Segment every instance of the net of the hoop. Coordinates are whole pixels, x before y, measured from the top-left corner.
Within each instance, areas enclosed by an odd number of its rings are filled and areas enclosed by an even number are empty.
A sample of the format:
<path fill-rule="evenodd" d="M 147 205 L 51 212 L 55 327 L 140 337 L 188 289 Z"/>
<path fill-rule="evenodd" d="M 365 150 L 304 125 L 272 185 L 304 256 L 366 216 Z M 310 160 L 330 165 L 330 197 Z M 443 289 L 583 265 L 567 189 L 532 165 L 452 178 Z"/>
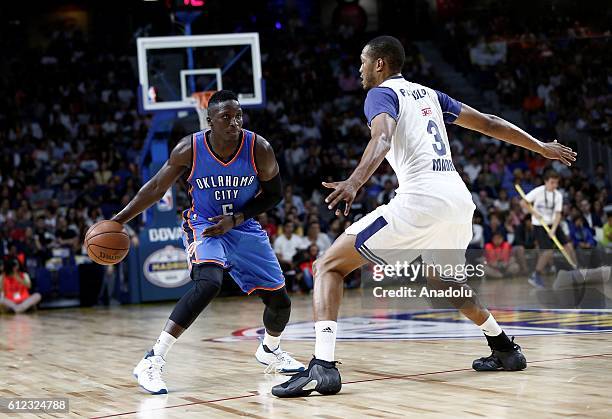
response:
<path fill-rule="evenodd" d="M 191 100 L 198 114 L 200 124 L 200 128 L 203 130 L 209 127 L 207 120 L 208 110 L 208 103 L 211 97 L 216 91 L 202 91 L 200 92 L 196 92 L 191 95 Z"/>

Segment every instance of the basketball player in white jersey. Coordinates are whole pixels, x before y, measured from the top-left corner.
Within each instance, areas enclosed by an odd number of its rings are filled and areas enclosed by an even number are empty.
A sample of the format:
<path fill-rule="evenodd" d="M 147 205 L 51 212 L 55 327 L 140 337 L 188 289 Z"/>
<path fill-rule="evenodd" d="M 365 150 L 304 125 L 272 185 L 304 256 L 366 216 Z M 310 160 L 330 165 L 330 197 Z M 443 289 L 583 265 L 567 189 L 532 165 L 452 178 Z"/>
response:
<path fill-rule="evenodd" d="M 357 167 L 347 180 L 322 184 L 334 191 L 325 199 L 331 209 L 345 201 L 344 215 L 348 215 L 352 202 L 358 192 L 386 157 L 400 181 L 396 197 L 350 226 L 315 264 L 315 280 L 313 297 L 316 335 L 315 355 L 306 370 L 293 376 L 289 381 L 273 387 L 272 393 L 279 397 L 301 397 L 316 391 L 322 394 L 335 394 L 341 390 L 341 381 L 334 355 L 338 312 L 343 292 L 343 277 L 370 261 L 378 264 L 382 263 L 380 251 L 384 249 L 405 249 L 410 250 L 419 249 L 423 263 L 437 264 L 435 249 L 462 249 L 463 256 L 472 236 L 471 221 L 475 207 L 468 190 L 453 166 L 450 147 L 444 123 L 453 123 L 528 149 L 550 159 L 557 159 L 570 166 L 577 153 L 558 143 L 542 143 L 514 125 L 496 116 L 483 114 L 433 89 L 405 80 L 400 73 L 405 59 L 403 45 L 394 37 L 382 36 L 371 40 L 362 50 L 360 71 L 364 88 L 369 91 L 365 100 L 364 111 L 371 130 L 371 138 Z M 527 365 L 519 346 L 509 339 L 486 308 L 474 297 L 450 300 L 453 305 L 482 329 L 492 351 L 492 355 L 473 361 L 474 370 L 522 370 Z M 470 288 L 464 282 L 428 274 L 429 287 Z"/>

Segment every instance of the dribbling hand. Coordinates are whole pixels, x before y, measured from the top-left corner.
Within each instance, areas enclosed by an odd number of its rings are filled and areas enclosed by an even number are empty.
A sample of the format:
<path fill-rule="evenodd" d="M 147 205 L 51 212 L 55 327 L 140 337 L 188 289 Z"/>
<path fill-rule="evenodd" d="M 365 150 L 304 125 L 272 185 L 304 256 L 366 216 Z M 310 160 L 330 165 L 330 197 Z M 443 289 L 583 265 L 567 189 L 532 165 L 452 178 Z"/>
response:
<path fill-rule="evenodd" d="M 202 237 L 212 237 L 219 236 L 224 234 L 233 228 L 235 223 L 233 217 L 230 215 L 219 215 L 214 217 L 209 218 L 208 220 L 217 223 L 213 225 L 206 228 L 202 233 Z"/>

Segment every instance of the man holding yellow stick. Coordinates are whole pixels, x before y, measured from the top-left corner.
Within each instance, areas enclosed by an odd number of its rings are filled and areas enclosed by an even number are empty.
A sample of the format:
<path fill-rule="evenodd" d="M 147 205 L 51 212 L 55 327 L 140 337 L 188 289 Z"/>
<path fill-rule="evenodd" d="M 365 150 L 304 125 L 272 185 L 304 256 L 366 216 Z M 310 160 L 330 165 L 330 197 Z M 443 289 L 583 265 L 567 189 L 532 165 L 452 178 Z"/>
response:
<path fill-rule="evenodd" d="M 557 189 L 559 182 L 559 175 L 551 170 L 545 173 L 544 180 L 544 185 L 535 188 L 525 195 L 522 189 L 517 185 L 517 190 L 523 199 L 520 204 L 525 210 L 532 214 L 532 223 L 534 227 L 534 234 L 540 250 L 535 270 L 527 281 L 536 288 L 544 288 L 542 275 L 553 257 L 553 245 L 558 248 L 572 267 L 576 268 L 576 255 L 572 244 L 559 226 L 561 219 L 563 200 L 562 194 Z"/>

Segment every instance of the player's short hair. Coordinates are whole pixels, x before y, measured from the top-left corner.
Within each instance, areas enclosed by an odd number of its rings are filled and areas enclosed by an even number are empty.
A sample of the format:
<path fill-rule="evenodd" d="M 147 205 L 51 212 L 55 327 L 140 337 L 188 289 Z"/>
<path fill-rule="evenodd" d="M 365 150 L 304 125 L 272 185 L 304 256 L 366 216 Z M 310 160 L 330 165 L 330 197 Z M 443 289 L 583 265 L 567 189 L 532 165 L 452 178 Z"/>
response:
<path fill-rule="evenodd" d="M 226 101 L 233 100 L 238 101 L 238 97 L 233 91 L 227 90 L 219 90 L 213 94 L 210 98 L 208 103 L 208 107 L 210 108 L 221 103 Z"/>
<path fill-rule="evenodd" d="M 546 181 L 549 179 L 559 179 L 560 177 L 560 176 L 556 171 L 552 170 L 548 170 L 547 172 L 546 170 L 544 177 L 544 181 Z"/>
<path fill-rule="evenodd" d="M 391 71 L 395 72 L 399 72 L 402 70 L 405 60 L 405 51 L 403 45 L 397 38 L 390 36 L 379 36 L 369 41 L 365 46 L 369 47 L 368 51 L 370 56 L 374 59 L 383 58 L 388 65 Z"/>

